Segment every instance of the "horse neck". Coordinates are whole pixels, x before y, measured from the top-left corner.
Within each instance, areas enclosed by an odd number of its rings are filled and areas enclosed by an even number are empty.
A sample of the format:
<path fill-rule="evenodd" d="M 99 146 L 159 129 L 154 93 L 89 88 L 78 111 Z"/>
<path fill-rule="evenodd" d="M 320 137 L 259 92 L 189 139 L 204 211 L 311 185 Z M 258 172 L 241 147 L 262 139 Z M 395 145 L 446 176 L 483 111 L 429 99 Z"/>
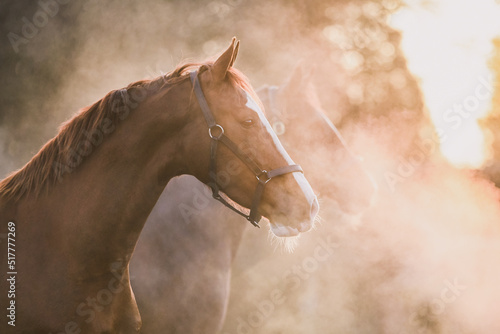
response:
<path fill-rule="evenodd" d="M 46 224 L 60 236 L 58 241 L 62 249 L 72 253 L 76 257 L 80 257 L 82 263 L 87 263 L 98 271 L 101 265 L 107 266 L 118 259 L 128 262 L 144 224 L 148 216 L 166 185 L 171 178 L 182 173 L 182 153 L 186 148 L 180 147 L 179 132 L 186 126 L 187 118 L 184 107 L 175 107 L 176 103 L 159 104 L 167 101 L 153 96 L 144 101 L 117 126 L 113 133 L 105 137 L 100 145 L 76 168 L 68 174 L 45 195 L 25 201 L 31 212 L 50 212 L 40 224 Z M 151 111 L 161 107 L 163 114 L 168 113 L 168 117 Z"/>

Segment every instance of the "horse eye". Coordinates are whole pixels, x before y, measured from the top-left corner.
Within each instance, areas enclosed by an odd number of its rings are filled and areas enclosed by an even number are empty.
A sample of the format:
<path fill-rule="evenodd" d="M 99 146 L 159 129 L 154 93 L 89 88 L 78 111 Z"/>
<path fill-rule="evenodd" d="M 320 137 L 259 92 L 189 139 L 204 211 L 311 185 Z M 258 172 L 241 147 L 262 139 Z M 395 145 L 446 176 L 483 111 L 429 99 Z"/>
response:
<path fill-rule="evenodd" d="M 248 119 L 244 121 L 243 124 L 246 127 L 252 127 L 250 126 L 254 125 L 254 121 L 252 119 Z"/>

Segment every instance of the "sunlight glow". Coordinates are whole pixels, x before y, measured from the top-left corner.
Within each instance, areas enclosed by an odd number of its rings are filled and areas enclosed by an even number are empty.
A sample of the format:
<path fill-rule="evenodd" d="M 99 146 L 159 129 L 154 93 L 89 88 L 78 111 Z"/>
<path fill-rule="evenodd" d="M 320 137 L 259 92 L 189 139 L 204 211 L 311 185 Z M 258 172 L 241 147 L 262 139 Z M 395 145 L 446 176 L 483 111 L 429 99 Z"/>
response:
<path fill-rule="evenodd" d="M 390 25 L 403 32 L 402 47 L 408 61 L 409 68 L 421 81 L 421 85 L 430 115 L 441 139 L 441 151 L 450 162 L 459 167 L 479 168 L 486 158 L 484 135 L 476 121 L 488 113 L 492 95 L 492 82 L 493 76 L 487 64 L 491 57 L 493 48 L 492 39 L 500 34 L 500 4 L 494 0 L 465 1 L 449 0 L 408 0 L 407 6 L 392 16 Z"/>

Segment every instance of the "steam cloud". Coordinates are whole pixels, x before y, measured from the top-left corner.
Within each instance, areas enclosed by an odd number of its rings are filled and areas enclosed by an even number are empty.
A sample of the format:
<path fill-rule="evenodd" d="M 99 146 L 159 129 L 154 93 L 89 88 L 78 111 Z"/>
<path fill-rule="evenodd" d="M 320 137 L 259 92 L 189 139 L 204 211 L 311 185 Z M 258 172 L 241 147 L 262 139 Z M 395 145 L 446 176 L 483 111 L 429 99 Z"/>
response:
<path fill-rule="evenodd" d="M 376 178 L 380 188 L 377 204 L 356 218 L 344 215 L 331 206 L 322 207 L 323 222 L 316 230 L 304 235 L 294 254 L 278 254 L 262 232 L 256 229 L 248 230 L 234 264 L 231 300 L 223 333 L 499 333 L 500 325 L 494 306 L 500 297 L 498 257 L 500 253 L 500 192 L 478 173 L 454 169 L 439 155 L 436 142 L 424 142 L 434 135 L 417 82 L 409 72 L 399 46 L 400 34 L 387 25 L 384 19 L 401 5 L 399 1 L 308 1 L 306 5 L 285 1 L 260 1 L 228 0 L 207 2 L 197 1 L 93 1 L 59 3 L 59 9 L 17 53 L 6 36 L 11 31 L 21 36 L 25 17 L 31 23 L 40 6 L 32 1 L 4 1 L 0 8 L 2 26 L 2 109 L 0 115 L 0 173 L 4 175 L 27 162 L 40 146 L 54 134 L 57 126 L 80 108 L 90 104 L 112 90 L 144 77 L 156 76 L 173 68 L 181 59 L 211 56 L 222 50 L 233 35 L 241 39 L 242 47 L 237 66 L 249 76 L 255 87 L 265 84 L 280 84 L 300 57 L 318 66 L 313 74 L 321 102 L 355 151 L 364 157 L 367 170 Z M 319 171 L 325 179 L 336 176 L 333 169 Z M 270 296 L 276 288 L 284 292 L 279 298 Z"/>

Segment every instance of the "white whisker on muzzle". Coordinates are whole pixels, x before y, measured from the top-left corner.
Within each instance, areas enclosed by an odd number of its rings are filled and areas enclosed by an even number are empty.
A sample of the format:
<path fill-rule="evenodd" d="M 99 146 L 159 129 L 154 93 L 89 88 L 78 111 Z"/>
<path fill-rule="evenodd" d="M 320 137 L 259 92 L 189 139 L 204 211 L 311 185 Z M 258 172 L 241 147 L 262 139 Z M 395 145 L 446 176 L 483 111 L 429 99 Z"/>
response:
<path fill-rule="evenodd" d="M 274 251 L 278 250 L 283 253 L 293 253 L 298 245 L 301 234 L 295 236 L 289 237 L 280 237 L 276 236 L 273 232 L 271 228 L 269 228 L 268 231 L 268 238 L 271 243 L 274 247 Z"/>

